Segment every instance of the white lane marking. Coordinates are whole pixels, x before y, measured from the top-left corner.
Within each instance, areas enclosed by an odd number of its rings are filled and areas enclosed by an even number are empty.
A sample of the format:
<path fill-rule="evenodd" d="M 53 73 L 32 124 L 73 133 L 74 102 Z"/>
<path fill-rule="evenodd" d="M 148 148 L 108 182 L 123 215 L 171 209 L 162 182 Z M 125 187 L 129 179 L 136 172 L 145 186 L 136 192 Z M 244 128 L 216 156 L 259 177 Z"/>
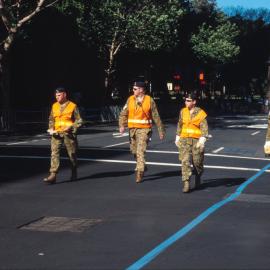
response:
<path fill-rule="evenodd" d="M 112 134 L 114 138 L 119 138 L 129 136 L 129 133 L 125 132 L 122 134 L 118 132 L 116 133 L 114 133 Z"/>
<path fill-rule="evenodd" d="M 213 153 L 217 153 L 223 150 L 224 148 L 225 147 L 221 147 L 213 151 L 211 152 Z"/>
<path fill-rule="evenodd" d="M 29 143 L 27 141 L 23 141 L 21 142 L 17 142 L 5 144 L 8 145 L 15 145 L 20 144 Z"/>
<path fill-rule="evenodd" d="M 243 156 L 227 155 L 221 154 L 205 153 L 205 156 L 216 157 L 234 158 L 237 159 L 244 159 L 257 160 L 270 161 L 270 159 L 268 158 L 261 158 L 257 157 Z M 177 151 L 158 150 L 146 150 L 147 153 L 152 153 L 171 154 L 179 154 L 179 152 Z M 94 150 L 100 151 L 104 150 L 104 151 L 108 149 L 103 149 L 108 147 L 106 146 L 102 148 L 86 147 L 82 147 L 79 149 Z M 128 152 L 131 150 L 127 149 L 121 149 L 117 148 L 119 149 L 110 149 L 108 150 L 115 151 L 124 152 Z"/>
<path fill-rule="evenodd" d="M 268 125 L 267 124 L 263 124 L 259 125 L 259 124 L 257 125 L 231 125 L 227 127 L 230 128 L 250 128 L 255 129 L 253 128 L 260 129 L 267 129 Z"/>
<path fill-rule="evenodd" d="M 237 167 L 227 166 L 222 166 L 204 165 L 205 168 L 214 169 L 232 170 L 245 171 L 259 171 L 262 169 L 254 168 Z M 79 161 L 86 161 L 99 162 L 112 163 L 129 164 L 133 164 L 137 163 L 135 161 L 121 160 L 116 160 L 100 159 L 82 158 L 78 158 Z M 0 158 L 14 158 L 33 159 L 50 159 L 50 157 L 48 156 L 22 156 L 0 155 Z M 182 165 L 177 163 L 172 163 L 152 162 L 146 162 L 147 165 L 162 166 L 179 167 Z M 61 159 L 67 160 L 70 158 L 66 157 L 62 157 Z M 266 172 L 270 173 L 270 169 L 265 171 Z"/>
<path fill-rule="evenodd" d="M 102 147 L 103 148 L 108 148 L 120 145 L 127 144 L 130 142 L 122 142 L 124 143 L 120 143 L 106 146 Z"/>
<path fill-rule="evenodd" d="M 257 131 L 251 134 L 253 136 L 261 132 L 262 131 Z"/>
<path fill-rule="evenodd" d="M 47 139 L 33 139 L 35 140 L 25 141 L 18 142 L 8 143 L 4 145 L 14 145 L 23 144 L 35 142 L 38 142 L 42 140 L 49 140 Z"/>

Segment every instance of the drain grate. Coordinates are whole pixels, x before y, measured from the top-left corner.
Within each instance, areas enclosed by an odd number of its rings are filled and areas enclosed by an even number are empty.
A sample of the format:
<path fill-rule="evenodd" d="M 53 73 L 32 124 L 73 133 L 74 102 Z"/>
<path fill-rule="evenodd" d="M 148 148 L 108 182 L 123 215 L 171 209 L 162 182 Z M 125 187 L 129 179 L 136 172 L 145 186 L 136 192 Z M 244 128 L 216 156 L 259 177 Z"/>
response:
<path fill-rule="evenodd" d="M 82 232 L 88 229 L 89 228 L 94 226 L 103 222 L 103 220 L 101 219 L 89 219 L 79 218 L 59 217 L 42 217 L 41 219 L 35 220 L 31 222 L 18 227 L 19 229 L 26 230 L 36 231 L 57 232 Z"/>

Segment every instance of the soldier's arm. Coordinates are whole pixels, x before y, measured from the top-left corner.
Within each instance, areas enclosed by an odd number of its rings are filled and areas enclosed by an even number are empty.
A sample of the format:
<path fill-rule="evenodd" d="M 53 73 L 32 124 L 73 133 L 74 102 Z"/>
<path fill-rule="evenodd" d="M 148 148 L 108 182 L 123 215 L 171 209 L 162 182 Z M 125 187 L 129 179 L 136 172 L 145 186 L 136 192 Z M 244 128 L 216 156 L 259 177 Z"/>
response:
<path fill-rule="evenodd" d="M 79 127 L 81 127 L 83 123 L 83 122 L 82 118 L 81 118 L 79 110 L 77 106 L 76 106 L 74 110 L 74 115 L 73 113 L 74 118 L 74 122 L 72 126 L 75 132 Z"/>
<path fill-rule="evenodd" d="M 53 111 L 52 108 L 49 116 L 49 129 L 52 130 L 54 129 L 54 123 L 55 123 L 53 115 Z"/>
<path fill-rule="evenodd" d="M 160 117 L 155 101 L 151 98 L 151 110 L 152 118 L 156 125 L 157 126 L 159 135 L 160 135 L 164 136 L 165 134 L 165 129 Z"/>
<path fill-rule="evenodd" d="M 183 124 L 182 119 L 182 109 L 179 114 L 179 119 L 177 125 L 177 129 L 176 134 L 178 137 L 181 133 Z"/>
<path fill-rule="evenodd" d="M 270 141 L 270 114 L 269 112 L 268 121 L 268 127 L 266 137 L 266 141 Z"/>
<path fill-rule="evenodd" d="M 208 124 L 206 118 L 200 123 L 200 129 L 202 133 L 203 138 L 204 137 L 207 137 L 208 135 Z"/>
<path fill-rule="evenodd" d="M 120 113 L 119 118 L 119 128 L 127 127 L 128 121 L 128 101 L 127 101 L 122 110 Z"/>

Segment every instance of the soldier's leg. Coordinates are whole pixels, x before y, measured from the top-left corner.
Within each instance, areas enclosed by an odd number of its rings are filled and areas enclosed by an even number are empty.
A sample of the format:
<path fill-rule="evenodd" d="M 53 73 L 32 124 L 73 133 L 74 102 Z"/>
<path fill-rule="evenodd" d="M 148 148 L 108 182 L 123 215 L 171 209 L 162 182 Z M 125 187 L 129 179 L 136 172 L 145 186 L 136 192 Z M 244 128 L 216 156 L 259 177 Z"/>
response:
<path fill-rule="evenodd" d="M 180 139 L 179 144 L 179 160 L 181 161 L 182 165 L 182 170 L 181 168 L 182 173 L 183 191 L 184 193 L 189 192 L 190 188 L 190 178 L 192 174 L 191 165 L 190 158 L 191 160 L 192 147 L 189 142 L 188 139 Z"/>
<path fill-rule="evenodd" d="M 149 138 L 151 131 L 150 129 L 138 129 L 138 131 L 136 133 L 137 150 L 136 154 L 137 158 L 137 173 L 136 182 L 141 182 L 145 169 L 145 153 L 149 139 Z"/>
<path fill-rule="evenodd" d="M 130 149 L 130 150 L 134 157 L 137 162 L 137 158 L 136 154 L 137 150 L 136 133 L 136 129 L 130 129 L 129 132 Z M 137 170 L 137 164 L 135 170 L 136 172 Z"/>
<path fill-rule="evenodd" d="M 44 182 L 49 183 L 54 183 L 56 180 L 56 175 L 59 169 L 60 163 L 60 151 L 63 140 L 60 136 L 52 136 L 51 139 L 51 155 L 50 170 L 50 174 L 48 177 L 44 178 Z"/>
<path fill-rule="evenodd" d="M 72 172 L 71 176 L 71 180 L 76 180 L 77 178 L 77 152 L 78 144 L 76 135 L 70 134 L 64 136 L 64 141 L 65 145 L 71 164 Z"/>
<path fill-rule="evenodd" d="M 196 147 L 196 141 L 195 139 L 192 148 L 192 161 L 195 173 L 195 187 L 197 188 L 200 186 L 201 182 L 201 176 L 203 172 L 204 168 L 203 166 L 204 158 L 204 148 L 200 148 Z"/>
<path fill-rule="evenodd" d="M 60 152 L 63 141 L 63 138 L 59 136 L 52 136 L 51 139 L 51 163 L 50 172 L 53 173 L 57 173 L 59 169 L 60 163 Z"/>

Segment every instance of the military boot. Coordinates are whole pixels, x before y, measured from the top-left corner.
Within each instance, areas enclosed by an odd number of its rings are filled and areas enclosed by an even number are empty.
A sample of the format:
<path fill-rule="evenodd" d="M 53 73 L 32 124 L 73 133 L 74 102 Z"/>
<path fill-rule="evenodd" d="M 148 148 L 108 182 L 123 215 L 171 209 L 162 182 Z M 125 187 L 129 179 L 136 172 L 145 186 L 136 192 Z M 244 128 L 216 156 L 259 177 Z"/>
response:
<path fill-rule="evenodd" d="M 70 176 L 70 181 L 74 181 L 77 180 L 77 169 L 75 168 L 76 169 L 72 169 L 71 178 Z"/>
<path fill-rule="evenodd" d="M 143 177 L 144 172 L 142 171 L 138 171 L 137 169 L 136 174 L 136 183 L 141 183 L 143 180 L 142 181 Z"/>
<path fill-rule="evenodd" d="M 47 177 L 43 179 L 44 182 L 50 184 L 54 184 L 56 181 L 56 173 L 49 173 L 51 174 Z"/>
<path fill-rule="evenodd" d="M 195 188 L 198 189 L 200 187 L 201 183 L 201 175 L 200 174 L 196 174 L 195 177 Z"/>
<path fill-rule="evenodd" d="M 183 183 L 183 187 L 182 191 L 183 193 L 187 193 L 191 190 L 190 189 L 189 181 L 184 181 Z"/>

